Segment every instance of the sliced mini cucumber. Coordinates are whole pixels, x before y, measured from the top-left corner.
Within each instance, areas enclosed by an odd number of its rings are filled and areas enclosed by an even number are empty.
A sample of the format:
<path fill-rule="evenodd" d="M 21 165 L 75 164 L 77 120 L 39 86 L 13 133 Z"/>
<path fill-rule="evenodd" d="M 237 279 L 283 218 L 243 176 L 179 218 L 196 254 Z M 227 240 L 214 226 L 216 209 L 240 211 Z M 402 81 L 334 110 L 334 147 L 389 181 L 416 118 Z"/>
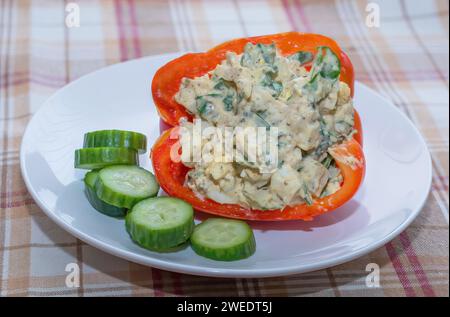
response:
<path fill-rule="evenodd" d="M 137 166 L 127 165 L 116 165 L 103 168 L 99 172 L 97 181 L 95 187 L 97 196 L 102 200 L 110 204 L 118 207 L 131 208 L 138 202 L 146 198 L 153 197 L 158 193 L 159 187 L 153 174 L 146 170 Z"/>
<path fill-rule="evenodd" d="M 222 261 L 231 261 L 246 258 L 252 255 L 256 249 L 256 244 L 253 232 L 246 222 L 238 220 L 218 218 L 210 218 L 195 227 L 190 240 L 193 250 L 200 255 L 212 259 Z"/>
<path fill-rule="evenodd" d="M 126 215 L 127 209 L 114 206 L 105 202 L 98 198 L 96 193 L 95 186 L 98 176 L 98 171 L 91 171 L 86 174 L 84 179 L 85 187 L 85 192 L 88 200 L 93 207 L 100 212 L 106 215 L 114 217 L 122 217 Z"/>
<path fill-rule="evenodd" d="M 141 201 L 135 205 L 125 218 L 126 229 L 134 241 L 141 246 L 150 250 L 163 251 L 176 247 L 188 240 L 192 232 L 194 225 L 193 215 L 194 215 L 192 206 L 180 199 L 169 197 L 155 197 Z"/>
<path fill-rule="evenodd" d="M 133 149 L 114 147 L 100 147 L 96 148 L 89 148 L 77 149 L 75 152 L 75 168 L 88 169 L 97 169 L 112 165 L 121 164 L 137 165 L 139 161 L 137 152 Z"/>
<path fill-rule="evenodd" d="M 147 142 L 146 136 L 140 133 L 136 132 L 120 130 L 101 130 L 97 131 L 89 132 L 84 135 L 84 141 L 83 148 L 104 147 L 121 147 L 130 148 L 135 150 L 142 154 L 146 152 Z"/>

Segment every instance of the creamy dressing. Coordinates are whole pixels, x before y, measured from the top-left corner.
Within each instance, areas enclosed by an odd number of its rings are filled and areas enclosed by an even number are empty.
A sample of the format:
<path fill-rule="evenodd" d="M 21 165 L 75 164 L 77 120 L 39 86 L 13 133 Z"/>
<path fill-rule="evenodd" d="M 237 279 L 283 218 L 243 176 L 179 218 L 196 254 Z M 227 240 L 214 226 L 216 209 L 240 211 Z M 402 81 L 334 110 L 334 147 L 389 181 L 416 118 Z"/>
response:
<path fill-rule="evenodd" d="M 233 52 L 228 52 L 224 61 L 208 74 L 193 79 L 184 78 L 175 99 L 197 118 L 201 118 L 206 125 L 218 127 L 277 127 L 279 132 L 278 137 L 278 168 L 270 173 L 261 173 L 258 168 L 266 162 L 258 159 L 255 163 L 243 162 L 190 162 L 186 157 L 182 158 L 183 163 L 192 168 L 187 174 L 186 185 L 200 196 L 204 196 L 221 203 L 232 203 L 255 209 L 276 209 L 301 203 L 311 204 L 314 198 L 330 195 L 338 190 L 342 181 L 342 176 L 328 152 L 332 146 L 343 141 L 353 133 L 354 122 L 352 101 L 348 84 L 339 81 L 340 67 L 339 60 L 329 48 L 320 48 L 313 61 L 310 53 L 301 52 L 285 57 L 278 53 L 275 46 L 247 43 L 243 54 L 238 55 Z M 209 135 L 202 138 L 202 147 L 206 144 L 217 136 Z M 188 131 L 192 130 L 192 123 L 184 121 L 180 124 Z M 185 148 L 186 140 L 181 134 L 181 146 Z M 309 73 L 305 67 L 305 63 L 313 64 Z"/>

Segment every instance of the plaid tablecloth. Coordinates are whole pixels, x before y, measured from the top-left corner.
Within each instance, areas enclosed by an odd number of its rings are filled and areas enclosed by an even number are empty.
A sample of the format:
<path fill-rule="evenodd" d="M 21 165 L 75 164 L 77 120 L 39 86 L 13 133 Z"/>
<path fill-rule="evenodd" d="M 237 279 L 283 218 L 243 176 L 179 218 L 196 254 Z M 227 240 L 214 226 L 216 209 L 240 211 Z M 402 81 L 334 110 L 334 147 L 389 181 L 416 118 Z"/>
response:
<path fill-rule="evenodd" d="M 0 287 L 2 296 L 37 295 L 101 296 L 105 295 L 194 296 L 282 295 L 337 296 L 449 296 L 449 234 L 448 225 L 449 193 L 448 189 L 449 147 L 449 16 L 447 0 L 430 1 L 389 0 L 368 2 L 364 1 L 272 0 L 221 1 L 217 0 L 123 1 L 73 1 L 80 10 L 80 27 L 66 28 L 68 1 L 0 0 L 0 162 L 1 168 L 0 207 Z M 432 191 L 422 212 L 413 224 L 396 239 L 368 255 L 351 262 L 324 270 L 288 277 L 261 279 L 217 279 L 178 274 L 142 266 L 114 257 L 83 243 L 61 229 L 40 210 L 28 193 L 21 177 L 19 165 L 19 148 L 24 130 L 31 116 L 52 93 L 69 82 L 100 67 L 143 56 L 175 51 L 204 50 L 230 38 L 281 32 L 289 30 L 322 33 L 335 38 L 350 56 L 355 66 L 357 79 L 370 86 L 394 102 L 415 124 L 425 137 L 431 152 L 434 173 Z M 65 269 L 68 263 L 77 263 L 81 271 L 80 288 L 66 287 L 67 273 Z M 380 268 L 380 288 L 371 288 L 366 285 L 367 263 L 377 263 Z M 367 14 L 380 14 L 380 26 Z"/>

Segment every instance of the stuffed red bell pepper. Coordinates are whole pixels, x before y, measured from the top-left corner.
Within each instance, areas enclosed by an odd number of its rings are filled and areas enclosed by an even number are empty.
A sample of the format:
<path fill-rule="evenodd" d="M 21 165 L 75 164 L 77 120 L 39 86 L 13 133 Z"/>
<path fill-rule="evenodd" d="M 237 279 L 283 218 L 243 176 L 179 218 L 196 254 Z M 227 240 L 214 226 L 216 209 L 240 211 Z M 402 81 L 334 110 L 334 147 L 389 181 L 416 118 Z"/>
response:
<path fill-rule="evenodd" d="M 175 127 L 164 132 L 152 148 L 151 157 L 155 174 L 161 186 L 169 195 L 178 197 L 190 203 L 197 210 L 227 217 L 254 220 L 289 220 L 296 219 L 311 220 L 314 216 L 336 209 L 352 198 L 362 183 L 365 171 L 365 161 L 362 149 L 362 134 L 360 118 L 353 107 L 354 74 L 352 64 L 346 55 L 333 40 L 321 35 L 291 32 L 272 35 L 232 40 L 203 53 L 186 54 L 170 62 L 159 69 L 152 82 L 153 97 L 162 120 Z M 200 138 L 198 152 L 210 154 L 212 145 L 221 144 L 223 128 L 262 128 L 267 131 L 276 129 L 276 155 L 266 152 L 249 158 L 250 151 L 239 148 L 240 141 L 234 140 L 231 148 L 235 154 L 241 154 L 241 160 L 225 161 L 204 159 L 192 161 L 192 153 L 174 159 L 173 153 L 192 151 L 190 135 L 195 129 L 194 119 L 202 120 L 205 126 L 197 131 L 204 132 L 206 127 L 218 130 Z M 269 171 L 261 169 L 276 159 L 276 168 Z"/>

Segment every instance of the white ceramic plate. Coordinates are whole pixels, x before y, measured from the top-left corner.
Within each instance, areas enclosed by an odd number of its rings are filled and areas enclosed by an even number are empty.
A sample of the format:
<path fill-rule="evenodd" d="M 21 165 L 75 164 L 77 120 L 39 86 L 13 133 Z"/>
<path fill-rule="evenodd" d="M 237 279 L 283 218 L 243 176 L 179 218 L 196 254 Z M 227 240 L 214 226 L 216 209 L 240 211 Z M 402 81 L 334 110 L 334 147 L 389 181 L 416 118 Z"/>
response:
<path fill-rule="evenodd" d="M 431 185 L 431 163 L 429 153 L 422 137 L 409 120 L 388 101 L 362 84 L 356 83 L 355 105 L 361 116 L 364 132 L 364 149 L 367 161 L 367 171 L 364 184 L 353 200 L 334 212 L 318 217 L 312 222 L 299 221 L 266 223 L 256 222 L 252 223 L 257 242 L 257 251 L 251 258 L 234 262 L 218 262 L 198 256 L 190 248 L 174 253 L 156 253 L 140 248 L 131 241 L 124 228 L 124 221 L 107 217 L 95 211 L 84 197 L 82 179 L 85 171 L 73 169 L 74 149 L 82 147 L 83 133 L 93 130 L 114 128 L 138 131 L 147 134 L 150 148 L 159 134 L 159 119 L 151 98 L 150 86 L 153 75 L 159 67 L 179 54 L 172 54 L 149 57 L 115 65 L 85 76 L 61 89 L 48 100 L 32 118 L 24 135 L 21 150 L 21 166 L 23 177 L 32 196 L 48 216 L 71 234 L 100 249 L 131 261 L 167 270 L 198 275 L 228 277 L 262 277 L 284 275 L 315 270 L 339 264 L 363 255 L 388 242 L 409 225 L 418 214 L 425 201 Z M 148 155 L 143 155 L 140 160 L 143 167 L 152 170 Z"/>

